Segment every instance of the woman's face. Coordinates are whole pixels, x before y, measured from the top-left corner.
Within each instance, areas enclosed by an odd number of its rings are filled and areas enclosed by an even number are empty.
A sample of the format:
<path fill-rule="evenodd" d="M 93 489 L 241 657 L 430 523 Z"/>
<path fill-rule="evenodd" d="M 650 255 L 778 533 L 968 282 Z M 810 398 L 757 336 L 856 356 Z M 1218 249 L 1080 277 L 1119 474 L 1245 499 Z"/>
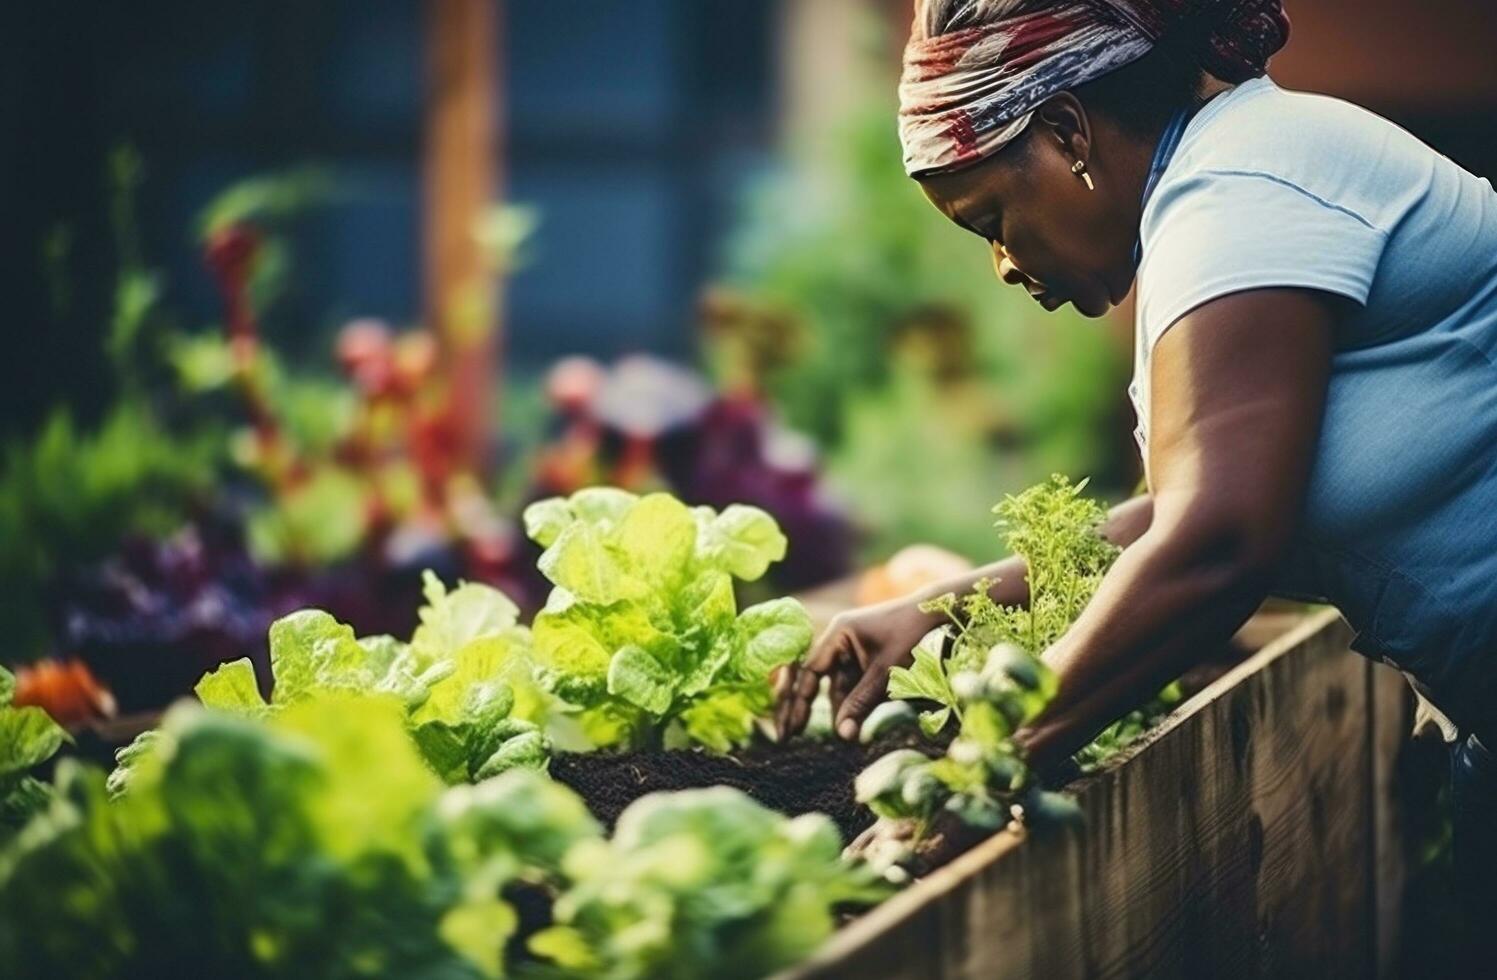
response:
<path fill-rule="evenodd" d="M 922 178 L 919 182 L 930 201 L 951 220 L 989 242 L 1000 280 L 1023 288 L 1044 308 L 1052 311 L 1070 301 L 1084 316 L 1099 317 L 1123 300 L 1134 279 L 1133 251 L 1137 232 L 1137 188 L 1115 186 L 1136 181 L 1118 179 L 1109 187 L 1109 175 L 1085 143 L 1080 144 L 1096 187 L 1093 191 L 1073 170 L 1079 144 L 1056 130 L 1038 113 L 1025 134 L 986 161 L 954 173 Z M 1118 197 L 1131 192 L 1135 194 L 1130 216 Z"/>

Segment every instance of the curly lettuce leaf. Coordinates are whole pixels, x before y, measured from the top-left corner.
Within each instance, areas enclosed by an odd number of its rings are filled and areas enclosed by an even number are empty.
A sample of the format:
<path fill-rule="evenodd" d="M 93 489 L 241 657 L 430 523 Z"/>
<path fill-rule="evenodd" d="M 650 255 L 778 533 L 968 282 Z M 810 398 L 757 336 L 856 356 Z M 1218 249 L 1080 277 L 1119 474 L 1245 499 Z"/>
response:
<path fill-rule="evenodd" d="M 770 565 L 783 559 L 787 550 L 788 542 L 771 515 L 756 507 L 734 504 L 713 517 L 709 508 L 698 508 L 698 514 L 704 516 L 701 532 L 700 554 L 703 561 L 746 581 L 754 581 L 762 577 Z"/>
<path fill-rule="evenodd" d="M 597 610 L 583 603 L 565 589 L 557 588 L 552 593 L 545 608 L 536 617 L 532 628 L 537 661 L 546 672 L 551 686 L 562 699 L 586 707 L 595 703 L 606 688 L 606 680 L 612 655 L 611 638 L 599 618 Z"/>
<path fill-rule="evenodd" d="M 21 775 L 51 758 L 68 738 L 66 732 L 40 707 L 28 706 L 19 708 L 11 707 L 0 709 L 0 781 Z"/>
<path fill-rule="evenodd" d="M 577 794 L 531 769 L 517 769 L 476 785 L 450 788 L 436 814 L 443 835 L 488 865 L 484 875 L 497 885 L 530 869 L 538 869 L 548 874 L 559 874 L 564 855 L 578 842 L 600 838 L 602 829 Z M 494 862 L 508 862 L 495 868 Z"/>
<path fill-rule="evenodd" d="M 367 654 L 357 641 L 353 629 L 322 610 L 307 609 L 292 613 L 274 622 L 269 631 L 270 656 L 274 681 L 272 699 L 275 704 L 290 704 L 323 688 L 368 689 L 377 680 L 366 671 Z"/>
<path fill-rule="evenodd" d="M 715 788 L 646 796 L 625 810 L 610 841 L 582 840 L 571 848 L 561 866 L 569 884 L 554 904 L 554 924 L 530 939 L 531 952 L 569 975 L 602 976 L 631 980 L 658 977 L 748 978 L 764 976 L 807 955 L 835 929 L 834 910 L 842 905 L 875 903 L 886 894 L 868 868 L 843 861 L 841 838 L 827 817 L 817 814 L 788 819 L 763 807 L 735 789 Z"/>
<path fill-rule="evenodd" d="M 419 663 L 426 664 L 452 657 L 471 642 L 481 638 L 507 635 L 517 628 L 519 607 L 502 592 L 484 584 L 464 582 L 450 592 L 435 574 L 428 570 L 423 573 L 423 591 L 426 603 L 419 611 L 420 623 L 412 637 L 411 648 Z"/>
<path fill-rule="evenodd" d="M 814 630 L 809 614 L 798 600 L 788 598 L 780 598 L 749 607 L 738 616 L 737 624 L 743 639 L 743 648 L 734 666 L 736 677 L 761 678 L 780 667 L 798 660 L 809 647 L 814 637 Z"/>
<path fill-rule="evenodd" d="M 529 505 L 522 514 L 526 535 L 544 548 L 550 547 L 565 529 L 576 520 L 567 501 L 560 498 L 549 498 Z"/>
<path fill-rule="evenodd" d="M 639 598 L 644 592 L 642 583 L 633 577 L 607 546 L 605 536 L 593 527 L 579 522 L 568 527 L 550 548 L 545 551 L 538 563 L 539 570 L 556 585 L 567 590 L 585 602 L 603 605 Z"/>
<path fill-rule="evenodd" d="M 194 690 L 209 708 L 252 717 L 279 713 L 288 707 L 344 694 L 387 695 L 402 706 L 410 732 L 430 769 L 448 783 L 470 781 L 515 766 L 545 767 L 551 746 L 544 738 L 527 737 L 501 753 L 506 736 L 500 734 L 509 721 L 524 720 L 531 736 L 551 711 L 551 698 L 536 679 L 529 632 L 517 623 L 518 609 L 508 597 L 487 586 L 465 582 L 450 591 L 429 571 L 425 579 L 426 604 L 420 611 L 421 623 L 409 645 L 386 636 L 356 639 L 351 628 L 318 609 L 292 613 L 271 625 L 270 640 L 274 689 L 269 706 L 261 698 L 248 660 L 226 664 L 202 678 Z M 110 783 L 113 793 L 125 793 L 136 780 L 131 770 L 139 754 L 126 750 Z"/>
<path fill-rule="evenodd" d="M 685 733 L 692 741 L 720 753 L 726 753 L 748 741 L 753 732 L 756 721 L 769 713 L 773 698 L 759 685 L 744 685 L 737 687 L 720 687 L 703 696 L 693 699 L 681 712 L 679 718 Z"/>
<path fill-rule="evenodd" d="M 674 701 L 679 678 L 668 665 L 662 663 L 641 647 L 630 644 L 618 650 L 611 659 L 607 679 L 607 693 L 617 696 L 646 711 L 656 715 L 663 715 L 668 712 Z"/>
<path fill-rule="evenodd" d="M 269 707 L 260 694 L 252 663 L 247 657 L 223 665 L 203 676 L 194 687 L 194 692 L 205 706 L 219 710 L 252 715 L 263 713 Z"/>
<path fill-rule="evenodd" d="M 576 519 L 596 526 L 602 530 L 606 530 L 618 524 L 627 510 L 639 500 L 638 495 L 613 487 L 600 486 L 585 488 L 574 493 L 567 502 Z"/>
<path fill-rule="evenodd" d="M 549 768 L 552 747 L 549 738 L 539 730 L 531 730 L 517 733 L 505 739 L 477 769 L 473 779 L 480 782 L 517 769 L 544 771 Z"/>
<path fill-rule="evenodd" d="M 656 589 L 673 590 L 692 572 L 692 560 L 696 549 L 697 525 L 691 511 L 674 497 L 664 494 L 653 494 L 639 500 L 623 513 L 612 536 L 610 552 L 619 558 L 631 577 L 641 580 L 642 584 Z"/>
<path fill-rule="evenodd" d="M 738 613 L 733 579 L 754 580 L 785 553 L 785 538 L 771 517 L 756 508 L 733 505 L 719 514 L 707 507 L 689 508 L 667 493 L 641 497 L 595 487 L 566 499 L 541 500 L 527 511 L 527 529 L 545 548 L 538 566 L 555 587 L 534 625 L 535 655 L 546 687 L 570 706 L 597 745 L 663 744 L 668 734 L 684 732 L 688 740 L 725 752 L 751 737 L 754 717 L 768 710 L 770 672 L 801 657 L 813 639 L 809 617 L 795 600 L 778 600 Z"/>
<path fill-rule="evenodd" d="M 497 746 L 491 737 L 499 725 L 506 720 L 513 705 L 513 696 L 505 685 L 479 684 L 463 690 L 463 699 L 444 714 L 434 713 L 424 716 L 419 713 L 411 719 L 412 735 L 430 767 L 449 784 L 471 781 L 477 777 L 478 771 Z"/>

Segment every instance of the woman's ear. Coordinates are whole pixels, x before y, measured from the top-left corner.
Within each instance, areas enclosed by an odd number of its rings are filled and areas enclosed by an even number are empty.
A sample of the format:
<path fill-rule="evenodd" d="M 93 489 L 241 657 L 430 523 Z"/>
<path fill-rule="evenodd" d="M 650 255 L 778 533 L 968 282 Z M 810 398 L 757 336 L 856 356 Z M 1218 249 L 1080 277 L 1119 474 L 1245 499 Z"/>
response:
<path fill-rule="evenodd" d="M 1072 162 L 1090 162 L 1092 136 L 1089 122 L 1085 109 L 1077 98 L 1068 91 L 1049 98 L 1036 110 L 1035 118 L 1039 125 L 1039 135 L 1054 148 L 1058 149 Z"/>

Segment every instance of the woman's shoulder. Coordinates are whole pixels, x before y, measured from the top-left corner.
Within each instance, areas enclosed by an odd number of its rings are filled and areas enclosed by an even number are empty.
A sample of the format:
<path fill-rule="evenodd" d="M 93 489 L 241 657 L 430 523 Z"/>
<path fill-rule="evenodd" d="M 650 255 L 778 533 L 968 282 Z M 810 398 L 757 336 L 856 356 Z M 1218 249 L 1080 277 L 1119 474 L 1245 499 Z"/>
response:
<path fill-rule="evenodd" d="M 1389 206 L 1428 182 L 1433 162 L 1443 158 L 1407 132 L 1368 109 L 1334 97 L 1283 89 L 1267 77 L 1243 84 L 1208 103 L 1188 127 L 1179 151 L 1161 180 L 1161 191 L 1177 194 L 1225 179 L 1265 180 L 1293 188 L 1322 203 L 1352 212 L 1372 225 L 1384 227 Z"/>
<path fill-rule="evenodd" d="M 1264 78 L 1219 96 L 1197 114 L 1145 210 L 1141 230 L 1143 258 L 1138 274 L 1138 315 L 1143 334 L 1152 343 L 1189 310 L 1225 294 L 1259 288 L 1304 288 L 1341 296 L 1359 305 L 1367 304 L 1399 208 L 1406 208 L 1420 196 L 1415 164 L 1390 162 L 1385 150 L 1392 124 L 1342 101 L 1284 91 Z"/>

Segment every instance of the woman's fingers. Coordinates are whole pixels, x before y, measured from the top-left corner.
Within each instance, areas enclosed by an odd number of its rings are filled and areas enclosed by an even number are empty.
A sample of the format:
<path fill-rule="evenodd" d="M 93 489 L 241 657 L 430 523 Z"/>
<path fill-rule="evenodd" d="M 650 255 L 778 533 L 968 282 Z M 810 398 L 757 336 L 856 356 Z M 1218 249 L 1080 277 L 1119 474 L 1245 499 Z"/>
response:
<path fill-rule="evenodd" d="M 782 742 L 792 737 L 791 725 L 795 712 L 796 701 L 794 692 L 801 670 L 800 666 L 794 664 L 785 666 L 776 685 L 777 702 L 775 716 L 777 736 Z"/>
<path fill-rule="evenodd" d="M 799 666 L 788 669 L 781 685 L 776 721 L 778 737 L 783 742 L 802 732 L 809 719 L 811 708 L 819 690 L 821 678 L 834 671 L 844 653 L 846 632 L 834 623 L 819 639 L 808 656 Z"/>
<path fill-rule="evenodd" d="M 856 684 L 843 700 L 835 715 L 834 727 L 837 734 L 845 739 L 851 740 L 857 737 L 862 723 L 874 707 L 886 700 L 890 666 L 882 661 L 873 661 Z"/>
<path fill-rule="evenodd" d="M 845 660 L 841 660 L 832 670 L 829 675 L 828 693 L 831 708 L 834 716 L 846 697 L 856 685 L 861 672 Z"/>
<path fill-rule="evenodd" d="M 777 713 L 777 731 L 780 741 L 786 741 L 803 731 L 809 719 L 811 708 L 819 689 L 822 673 L 814 669 L 808 663 L 797 668 L 785 684 Z"/>

